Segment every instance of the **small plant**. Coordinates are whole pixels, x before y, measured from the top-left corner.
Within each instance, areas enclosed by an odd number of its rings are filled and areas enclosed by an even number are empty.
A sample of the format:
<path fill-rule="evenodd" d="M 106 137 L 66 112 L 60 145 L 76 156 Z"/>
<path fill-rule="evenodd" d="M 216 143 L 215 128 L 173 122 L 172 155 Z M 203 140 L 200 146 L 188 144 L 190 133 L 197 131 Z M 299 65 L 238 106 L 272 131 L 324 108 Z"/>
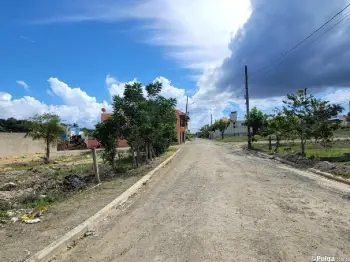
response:
<path fill-rule="evenodd" d="M 0 211 L 0 218 L 9 218 L 9 216 L 6 211 Z"/>

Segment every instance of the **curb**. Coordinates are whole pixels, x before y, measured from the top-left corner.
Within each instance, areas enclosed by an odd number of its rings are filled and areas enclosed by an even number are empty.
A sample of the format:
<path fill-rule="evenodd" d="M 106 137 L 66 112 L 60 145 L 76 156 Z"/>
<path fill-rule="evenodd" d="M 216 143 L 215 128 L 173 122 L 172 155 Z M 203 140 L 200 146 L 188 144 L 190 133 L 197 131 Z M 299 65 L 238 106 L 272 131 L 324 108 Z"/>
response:
<path fill-rule="evenodd" d="M 141 188 L 142 188 L 153 175 L 155 173 L 166 165 L 178 154 L 181 149 L 178 149 L 175 153 L 155 168 L 145 175 L 133 185 L 106 206 L 99 211 L 94 215 L 89 218 L 64 235 L 63 236 L 29 258 L 24 261 L 27 262 L 36 262 L 41 261 L 48 260 L 59 253 L 62 249 L 68 246 L 71 241 L 75 242 L 74 239 L 78 239 L 81 234 L 101 221 L 106 217 L 119 206 L 125 202 L 126 202 L 129 197 L 133 195 Z"/>
<path fill-rule="evenodd" d="M 350 180 L 344 179 L 340 177 L 338 177 L 330 173 L 325 172 L 312 168 L 305 169 L 311 172 L 322 176 L 326 178 L 350 185 Z M 280 158 L 277 158 L 267 154 L 255 151 L 257 154 L 262 156 L 267 157 L 270 159 L 273 159 L 283 163 L 286 164 L 290 165 L 296 168 L 298 168 L 297 164 Z"/>

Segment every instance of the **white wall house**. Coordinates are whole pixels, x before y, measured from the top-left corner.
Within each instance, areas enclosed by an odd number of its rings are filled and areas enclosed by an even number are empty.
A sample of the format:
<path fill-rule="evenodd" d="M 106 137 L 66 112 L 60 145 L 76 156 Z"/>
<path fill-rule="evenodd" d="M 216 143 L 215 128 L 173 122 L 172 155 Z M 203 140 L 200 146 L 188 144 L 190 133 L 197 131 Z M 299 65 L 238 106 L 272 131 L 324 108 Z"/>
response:
<path fill-rule="evenodd" d="M 243 122 L 245 122 L 241 120 L 237 120 L 237 112 L 232 112 L 230 115 L 229 122 L 230 120 L 230 124 L 225 131 L 224 134 L 225 137 L 230 136 L 247 136 L 247 127 L 243 125 Z M 221 137 L 221 133 L 219 129 L 218 129 L 213 132 L 210 132 L 210 139 L 214 139 L 218 137 Z"/>

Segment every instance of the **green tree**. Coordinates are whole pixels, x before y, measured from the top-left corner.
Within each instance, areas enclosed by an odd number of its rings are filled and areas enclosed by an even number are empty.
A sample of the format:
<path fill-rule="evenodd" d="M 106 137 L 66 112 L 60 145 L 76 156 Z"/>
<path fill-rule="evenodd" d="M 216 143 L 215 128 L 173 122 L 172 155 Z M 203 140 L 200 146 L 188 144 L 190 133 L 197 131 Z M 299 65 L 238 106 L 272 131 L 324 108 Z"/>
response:
<path fill-rule="evenodd" d="M 321 141 L 324 145 L 330 142 L 334 132 L 339 127 L 339 123 L 333 123 L 329 121 L 330 118 L 339 114 L 343 109 L 339 104 L 329 104 L 329 102 L 314 98 L 313 95 L 307 95 L 305 90 L 298 90 L 296 94 L 291 94 L 287 95 L 287 100 L 282 102 L 286 105 L 283 108 L 282 112 L 290 128 L 286 129 L 284 133 L 288 132 L 294 135 L 300 139 L 301 154 L 305 156 L 305 145 L 308 140 L 313 139 L 317 141 Z"/>
<path fill-rule="evenodd" d="M 222 140 L 224 137 L 224 133 L 226 130 L 230 123 L 230 121 L 228 120 L 221 119 L 216 121 L 215 122 L 212 126 L 211 128 L 213 132 L 214 131 L 218 129 L 221 133 Z"/>
<path fill-rule="evenodd" d="M 253 107 L 245 117 L 245 120 L 243 124 L 250 127 L 252 132 L 251 131 L 251 135 L 252 141 L 256 141 L 256 140 L 255 136 L 262 133 L 265 129 L 267 125 L 267 121 L 268 115 L 263 113 L 262 111 L 257 109 L 257 107 Z"/>
<path fill-rule="evenodd" d="M 208 124 L 205 125 L 200 128 L 200 132 L 199 137 L 204 138 L 209 138 L 209 133 L 212 129 L 212 127 Z"/>
<path fill-rule="evenodd" d="M 48 163 L 50 159 L 50 147 L 54 145 L 58 142 L 60 135 L 64 134 L 65 130 L 63 126 L 60 125 L 60 120 L 59 116 L 52 114 L 46 113 L 42 115 L 37 115 L 30 119 L 30 121 L 26 125 L 29 130 L 26 136 L 32 137 L 34 141 L 35 140 L 44 140 L 46 148 L 46 155 L 45 162 Z"/>
<path fill-rule="evenodd" d="M 125 85 L 124 97 L 114 96 L 113 101 L 113 115 L 109 118 L 110 122 L 101 123 L 96 126 L 96 136 L 105 148 L 104 159 L 115 168 L 115 139 L 119 136 L 124 137 L 127 141 L 131 148 L 133 163 L 135 167 L 142 163 L 142 155 L 144 155 L 147 162 L 155 156 L 165 152 L 172 142 L 175 136 L 176 118 L 175 109 L 176 99 L 167 99 L 159 95 L 163 85 L 157 81 L 146 86 L 147 97 L 144 97 L 141 83 L 136 82 Z"/>
<path fill-rule="evenodd" d="M 94 129 L 84 128 L 86 127 L 79 129 L 87 136 L 93 136 L 95 132 L 95 130 Z"/>
<path fill-rule="evenodd" d="M 282 139 L 290 140 L 294 140 L 293 133 L 290 131 L 293 129 L 289 123 L 286 118 L 281 112 L 277 112 L 277 113 L 267 120 L 267 128 L 264 132 L 264 136 L 266 136 L 275 135 L 276 139 L 276 144 L 275 151 L 277 152 L 279 146 Z"/>

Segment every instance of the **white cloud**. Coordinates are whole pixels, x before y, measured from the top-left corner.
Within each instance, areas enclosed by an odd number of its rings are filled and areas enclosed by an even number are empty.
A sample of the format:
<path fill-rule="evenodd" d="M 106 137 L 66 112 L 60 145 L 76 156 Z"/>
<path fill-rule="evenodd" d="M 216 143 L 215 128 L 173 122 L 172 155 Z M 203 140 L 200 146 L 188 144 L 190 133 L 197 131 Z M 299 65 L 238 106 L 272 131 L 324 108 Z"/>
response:
<path fill-rule="evenodd" d="M 106 83 L 110 96 L 118 95 L 122 97 L 124 93 L 125 88 L 125 84 L 131 84 L 137 81 L 137 79 L 135 79 L 126 83 L 119 82 L 116 78 L 110 75 L 107 75 L 106 78 Z"/>
<path fill-rule="evenodd" d="M 26 82 L 19 80 L 17 80 L 16 83 L 20 85 L 26 90 L 28 91 L 30 87 Z"/>
<path fill-rule="evenodd" d="M 64 104 L 62 105 L 48 105 L 39 101 L 33 97 L 25 96 L 22 98 L 12 100 L 12 96 L 7 93 L 0 92 L 0 118 L 5 118 L 14 117 L 20 119 L 27 119 L 37 114 L 41 114 L 47 112 L 58 114 L 61 118 L 69 123 L 77 122 L 82 126 L 91 127 L 100 120 L 101 109 L 105 107 L 108 111 L 112 110 L 111 106 L 105 101 L 100 103 L 96 101 L 96 98 L 90 96 L 79 88 L 71 88 L 65 83 L 56 78 L 49 78 L 48 81 L 52 89 L 47 91 L 61 98 Z"/>
<path fill-rule="evenodd" d="M 49 96 L 55 96 L 50 89 L 47 89 L 46 92 Z"/>
<path fill-rule="evenodd" d="M 335 91 L 331 91 L 324 95 L 324 99 L 331 102 L 331 103 L 335 103 L 344 104 L 348 105 L 348 104 L 350 100 L 350 89 L 348 88 L 343 88 Z"/>
<path fill-rule="evenodd" d="M 194 129 L 198 128 L 207 121 L 210 109 L 217 119 L 222 116 L 222 112 L 229 104 L 227 98 L 231 98 L 233 94 L 226 92 L 217 92 L 213 78 L 209 77 L 218 74 L 212 69 L 221 64 L 230 53 L 228 45 L 237 31 L 247 20 L 252 13 L 250 0 L 219 0 L 191 0 L 151 0 L 135 1 L 115 2 L 107 0 L 101 0 L 97 5 L 95 1 L 78 1 L 74 8 L 68 9 L 64 12 L 52 16 L 45 22 L 52 23 L 62 22 L 69 23 L 84 22 L 88 21 L 117 22 L 128 19 L 141 22 L 132 28 L 138 37 L 149 44 L 165 47 L 165 54 L 176 61 L 182 66 L 191 69 L 189 75 L 196 76 L 198 92 L 189 100 L 189 110 L 192 116 L 190 126 Z M 177 99 L 179 109 L 185 110 L 186 98 L 184 89 L 174 87 L 168 79 L 159 77 L 164 86 L 162 93 L 166 96 L 170 94 Z M 121 83 L 108 74 L 105 81 L 110 95 L 122 95 L 125 83 Z"/>
<path fill-rule="evenodd" d="M 11 100 L 12 96 L 9 94 L 4 92 L 0 92 L 0 101 L 7 101 Z"/>
<path fill-rule="evenodd" d="M 249 17 L 251 13 L 251 5 L 249 0 L 219 0 L 219 4 L 217 0 L 167 0 L 169 1 L 160 0 L 125 1 L 125 3 L 102 0 L 97 4 L 93 1 L 81 1 L 72 12 L 57 14 L 46 20 L 48 23 L 63 22 L 84 22 L 93 20 L 107 22 L 117 22 L 121 20 L 132 19 L 142 21 L 142 25 L 137 28 L 148 33 L 144 40 L 148 43 L 163 46 L 168 48 L 167 54 L 181 63 L 183 66 L 201 71 L 206 68 L 212 67 L 221 63 L 229 54 L 228 44 L 233 36 Z"/>

